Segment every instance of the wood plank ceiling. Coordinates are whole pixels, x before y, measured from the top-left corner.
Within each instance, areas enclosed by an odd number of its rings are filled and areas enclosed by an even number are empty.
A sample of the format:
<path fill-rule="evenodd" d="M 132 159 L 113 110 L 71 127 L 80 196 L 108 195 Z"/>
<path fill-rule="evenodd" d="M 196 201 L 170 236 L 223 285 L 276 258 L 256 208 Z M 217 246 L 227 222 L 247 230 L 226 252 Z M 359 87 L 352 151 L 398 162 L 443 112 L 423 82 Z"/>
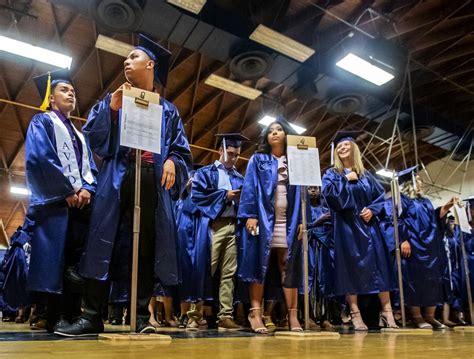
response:
<path fill-rule="evenodd" d="M 455 120 L 465 128 L 472 125 L 474 110 L 474 1 L 440 0 L 413 1 L 407 0 L 365 0 L 327 1 L 291 0 L 284 15 L 273 21 L 272 28 L 310 46 L 319 38 L 345 34 L 352 29 L 332 16 L 316 8 L 315 3 L 351 24 L 357 23 L 360 28 L 399 43 L 409 50 L 416 65 L 411 68 L 414 102 Z M 366 119 L 356 115 L 341 117 L 330 113 L 326 105 L 317 99 L 302 102 L 288 87 L 263 79 L 244 83 L 257 88 L 274 102 L 261 98 L 251 101 L 205 85 L 204 81 L 212 72 L 228 78 L 230 74 L 229 65 L 171 43 L 164 43 L 174 54 L 167 88 L 161 92 L 177 106 L 183 119 L 196 163 L 208 164 L 216 158 L 215 153 L 208 150 L 216 147 L 215 132 L 242 132 L 252 140 L 243 147 L 243 157 L 249 158 L 256 147 L 261 129 L 257 122 L 264 112 L 276 108 L 290 120 L 307 128 L 307 135 L 317 136 L 324 169 L 329 165 L 329 145 L 334 134 L 340 128 L 358 128 L 373 132 L 373 125 Z M 92 19 L 45 0 L 0 0 L 0 33 L 68 54 L 73 57 L 72 73 L 78 96 L 77 109 L 73 115 L 84 119 L 97 100 L 124 82 L 122 58 L 94 48 L 99 30 Z M 9 194 L 10 183 L 24 183 L 24 138 L 30 120 L 37 110 L 0 102 L 0 216 L 9 235 L 21 224 L 26 203 L 25 199 Z M 47 65 L 1 52 L 0 57 L 0 99 L 36 107 L 41 102 L 31 78 L 52 69 Z M 381 167 L 385 160 L 388 149 L 387 143 L 376 138 L 365 152 L 369 168 Z M 405 162 L 413 162 L 413 146 L 408 141 L 402 145 L 396 141 L 391 152 L 391 161 L 399 167 Z M 420 158 L 425 164 L 445 155 L 445 150 L 420 142 Z M 133 34 L 115 34 L 114 39 L 132 43 Z M 244 170 L 247 162 L 241 160 L 239 169 Z M 366 134 L 361 143 L 366 144 L 371 136 Z M 79 127 L 82 120 L 74 120 Z"/>

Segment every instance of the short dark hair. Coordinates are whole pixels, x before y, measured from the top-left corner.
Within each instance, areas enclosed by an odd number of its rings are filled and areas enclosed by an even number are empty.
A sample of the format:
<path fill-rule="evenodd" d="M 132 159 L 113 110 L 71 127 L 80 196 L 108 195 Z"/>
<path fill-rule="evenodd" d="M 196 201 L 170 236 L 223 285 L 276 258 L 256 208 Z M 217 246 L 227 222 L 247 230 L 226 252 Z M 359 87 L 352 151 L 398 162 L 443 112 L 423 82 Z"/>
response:
<path fill-rule="evenodd" d="M 271 126 L 275 124 L 279 124 L 283 129 L 286 135 L 292 135 L 296 134 L 295 132 L 287 121 L 282 117 L 280 117 L 265 128 L 263 130 L 261 134 L 261 139 L 258 150 L 256 151 L 259 153 L 264 153 L 268 154 L 271 153 L 271 147 L 269 143 L 268 142 L 268 135 L 270 131 Z M 285 146 L 286 144 L 286 138 L 285 140 Z M 286 145 L 285 147 L 285 153 L 286 151 Z"/>

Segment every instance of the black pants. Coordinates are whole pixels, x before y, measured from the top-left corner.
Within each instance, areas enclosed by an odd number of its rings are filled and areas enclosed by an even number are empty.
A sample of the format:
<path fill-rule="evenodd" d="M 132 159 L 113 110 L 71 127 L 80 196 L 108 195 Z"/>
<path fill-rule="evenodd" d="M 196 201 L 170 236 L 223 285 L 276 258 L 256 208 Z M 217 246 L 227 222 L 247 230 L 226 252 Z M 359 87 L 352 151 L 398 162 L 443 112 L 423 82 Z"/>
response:
<path fill-rule="evenodd" d="M 36 305 L 36 313 L 39 318 L 46 319 L 50 325 L 54 325 L 61 317 L 70 321 L 81 314 L 81 298 L 83 289 L 80 282 L 74 280 L 76 277 L 69 275 L 74 272 L 79 262 L 83 249 L 88 229 L 90 217 L 90 206 L 86 206 L 84 209 L 72 208 L 68 209 L 68 226 L 65 247 L 65 269 L 62 294 L 39 292 L 34 292 L 32 298 Z"/>
<path fill-rule="evenodd" d="M 144 165 L 141 170 L 141 189 L 140 204 L 141 208 L 140 231 L 138 261 L 137 320 L 147 321 L 149 316 L 148 307 L 150 299 L 153 294 L 155 282 L 154 273 L 155 249 L 155 212 L 157 204 L 157 199 L 156 184 L 154 170 L 152 166 Z M 94 280 L 87 280 L 83 300 L 83 317 L 91 321 L 96 322 L 101 320 L 102 307 L 107 300 L 109 284 L 105 282 Z M 132 224 L 128 225 L 123 225 L 122 221 L 133 221 L 134 198 L 135 186 L 135 164 L 130 164 L 121 187 L 121 204 L 119 229 L 129 232 L 125 237 L 132 239 Z M 124 263 L 124 258 L 113 258 L 111 267 L 117 267 L 119 263 Z M 128 271 L 131 271 L 131 263 L 132 259 L 130 250 L 126 258 Z M 121 252 L 114 248 L 114 256 L 120 256 Z M 117 233 L 115 245 L 117 245 L 117 238 L 125 233 Z M 129 273 L 125 274 L 121 274 L 129 276 Z"/>

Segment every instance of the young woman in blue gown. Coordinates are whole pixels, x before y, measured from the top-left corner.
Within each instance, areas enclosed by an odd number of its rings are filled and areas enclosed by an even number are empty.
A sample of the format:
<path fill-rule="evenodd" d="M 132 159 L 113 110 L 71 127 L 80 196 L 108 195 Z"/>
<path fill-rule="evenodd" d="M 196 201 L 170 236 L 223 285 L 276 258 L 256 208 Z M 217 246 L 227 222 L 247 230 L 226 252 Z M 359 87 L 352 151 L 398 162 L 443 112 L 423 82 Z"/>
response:
<path fill-rule="evenodd" d="M 335 139 L 335 166 L 327 170 L 322 179 L 323 194 L 331 211 L 333 223 L 333 233 L 335 248 L 334 295 L 344 295 L 350 308 L 352 321 L 355 331 L 367 331 L 368 329 L 363 320 L 358 305 L 358 295 L 369 294 L 378 294 L 382 307 L 380 314 L 380 321 L 382 325 L 393 328 L 397 327 L 393 316 L 389 292 L 396 288 L 396 276 L 389 249 L 383 238 L 380 228 L 380 221 L 384 212 L 384 192 L 382 187 L 376 180 L 372 174 L 364 169 L 359 148 L 355 142 L 357 134 L 352 132 L 340 132 Z"/>

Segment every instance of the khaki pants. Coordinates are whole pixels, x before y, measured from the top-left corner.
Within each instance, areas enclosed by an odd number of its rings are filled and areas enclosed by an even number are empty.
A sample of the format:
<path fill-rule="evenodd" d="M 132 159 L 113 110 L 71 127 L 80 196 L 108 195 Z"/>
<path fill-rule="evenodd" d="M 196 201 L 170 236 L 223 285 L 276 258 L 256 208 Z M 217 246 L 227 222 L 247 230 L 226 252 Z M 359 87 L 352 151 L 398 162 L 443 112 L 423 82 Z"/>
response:
<path fill-rule="evenodd" d="M 237 248 L 235 232 L 235 218 L 218 218 L 212 222 L 211 228 L 212 232 L 211 265 L 211 272 L 213 277 L 218 268 L 220 272 L 219 299 L 220 309 L 218 315 L 219 320 L 225 318 L 233 318 L 233 302 L 235 282 L 235 276 L 237 269 Z"/>

